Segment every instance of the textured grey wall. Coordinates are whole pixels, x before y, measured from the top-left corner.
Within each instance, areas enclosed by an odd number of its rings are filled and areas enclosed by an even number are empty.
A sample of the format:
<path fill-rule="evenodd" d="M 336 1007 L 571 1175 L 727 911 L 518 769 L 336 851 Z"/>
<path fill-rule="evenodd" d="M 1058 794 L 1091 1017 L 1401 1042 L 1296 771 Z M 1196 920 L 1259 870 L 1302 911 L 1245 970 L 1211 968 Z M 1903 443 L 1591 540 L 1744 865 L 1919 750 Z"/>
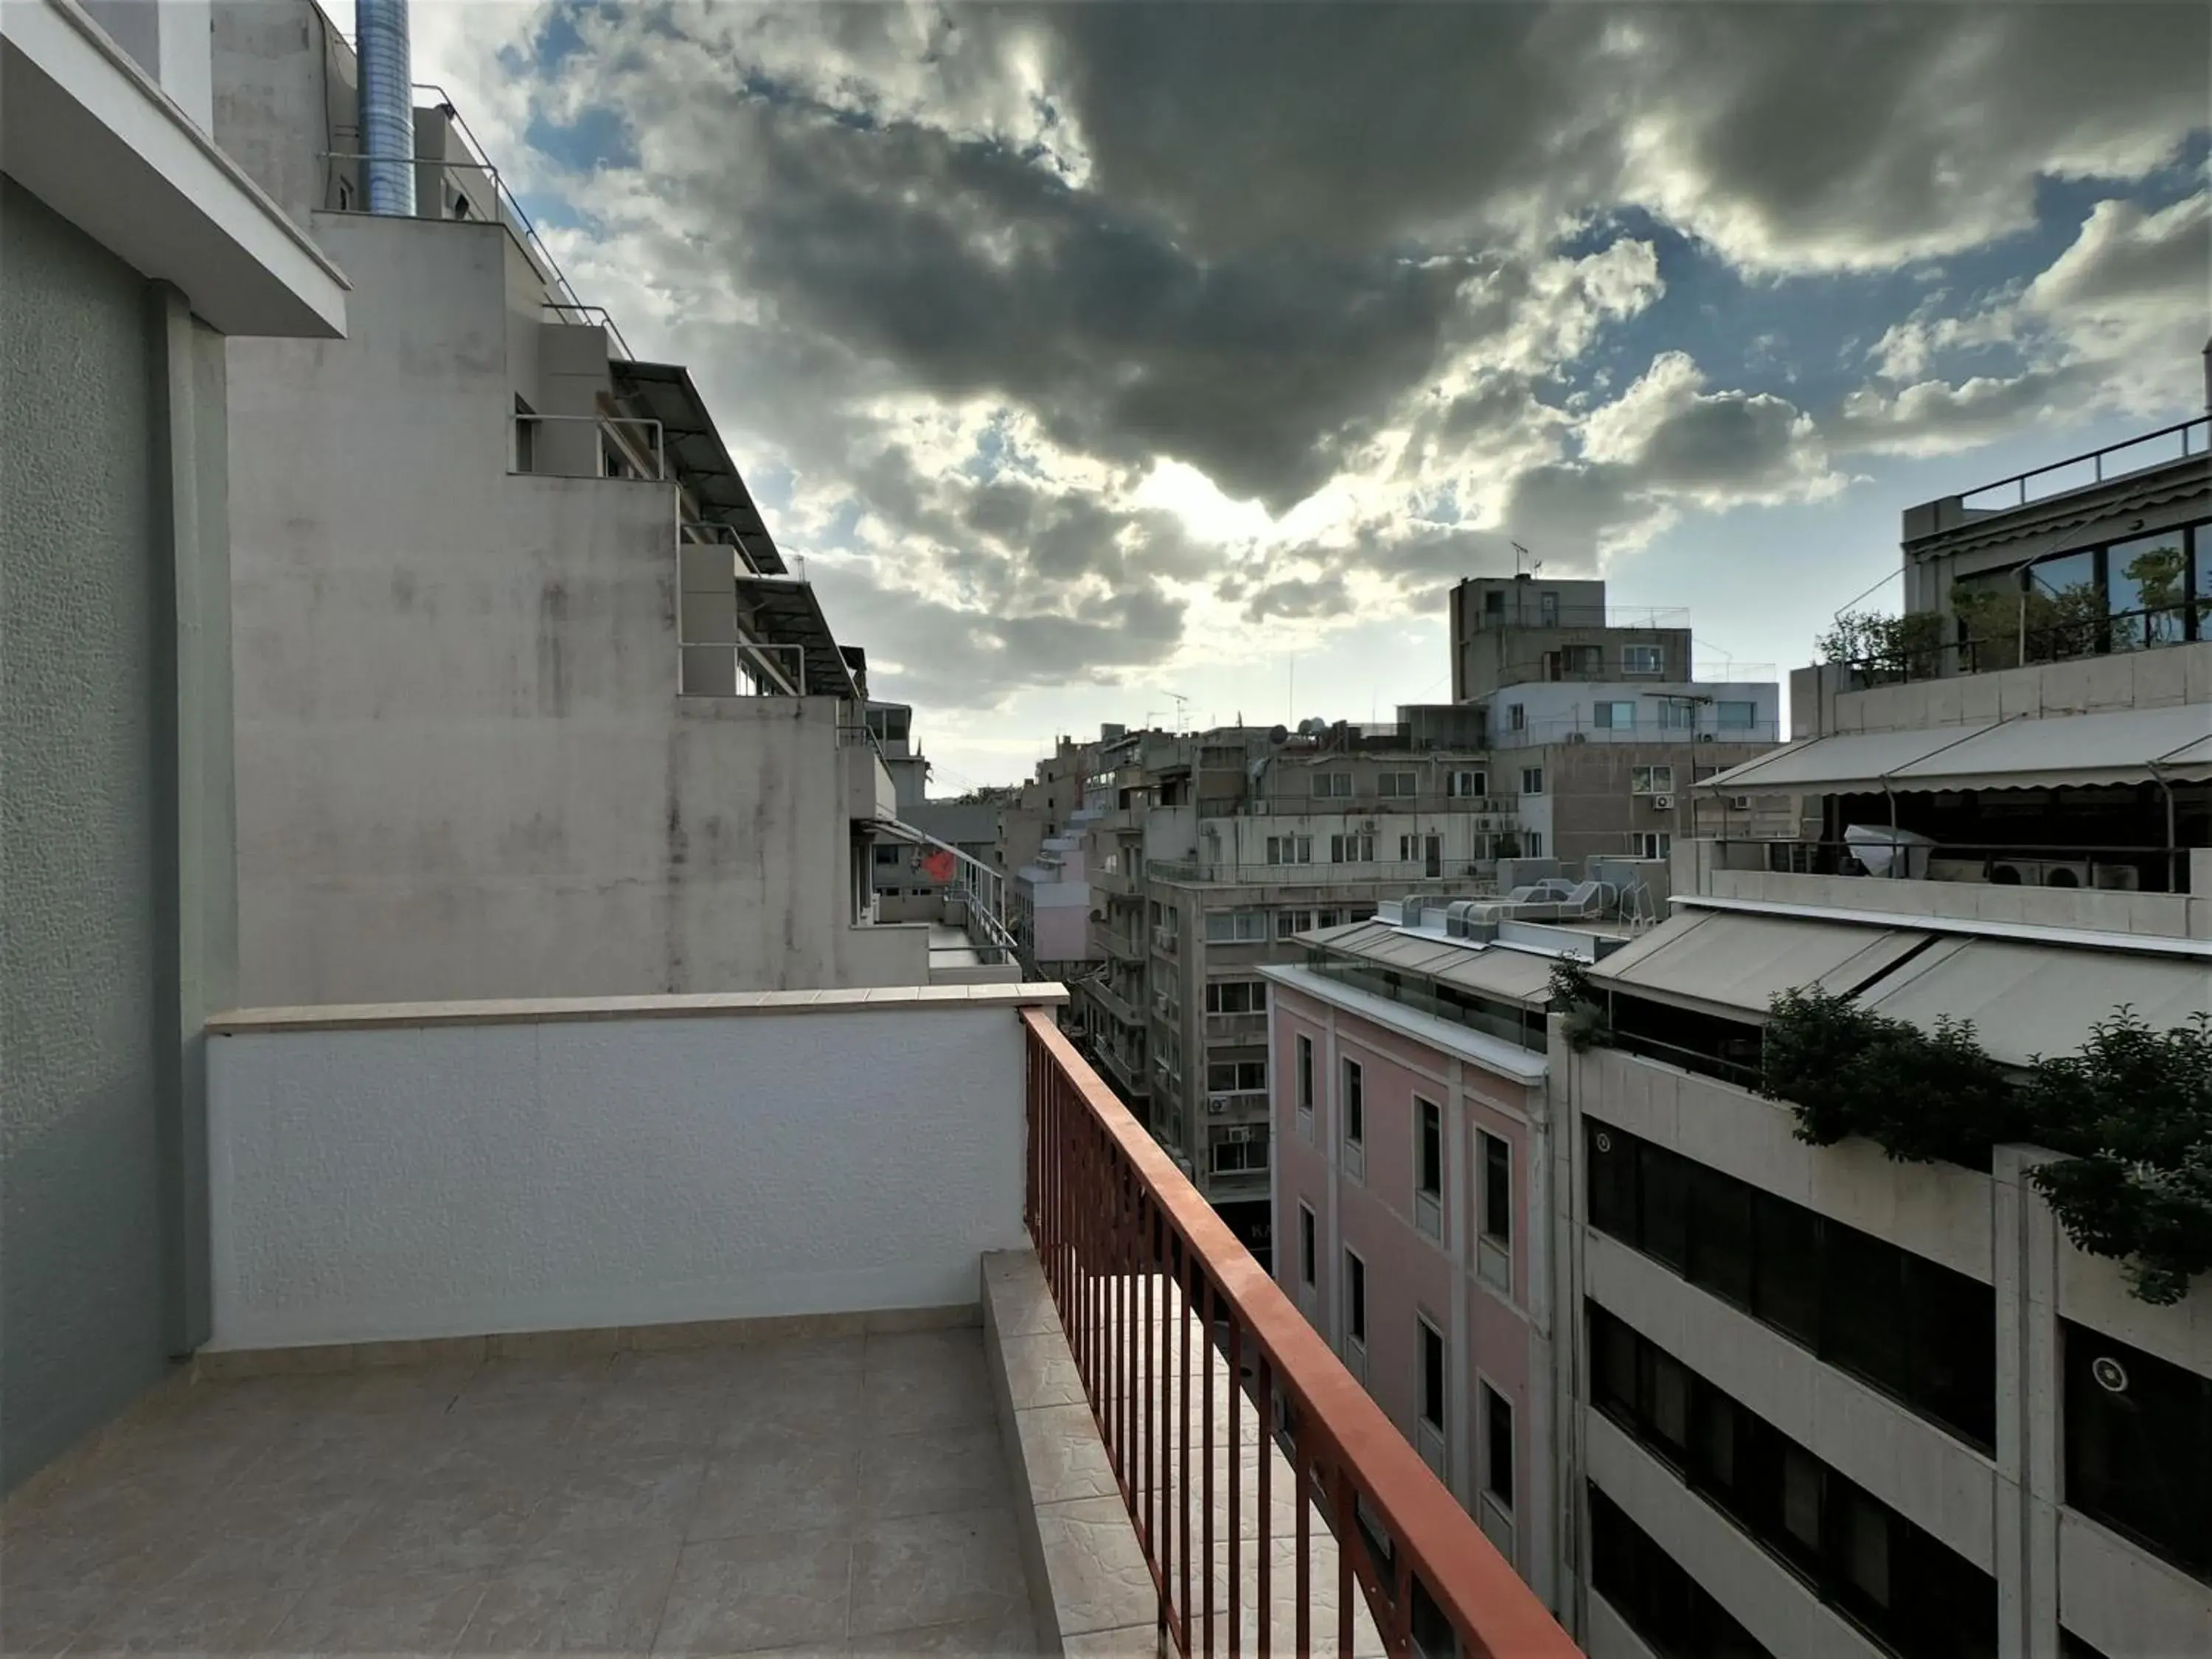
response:
<path fill-rule="evenodd" d="M 175 702 L 162 668 L 174 661 L 167 555 L 156 553 L 167 465 L 155 469 L 156 321 L 143 280 L 20 188 L 0 184 L 0 405 L 9 415 L 0 459 L 0 1489 L 15 1482 L 159 1376 L 174 1332 L 177 1199 L 163 1145 L 175 1152 L 176 1003 L 161 988 L 174 985 L 174 817 L 157 756 Z"/>

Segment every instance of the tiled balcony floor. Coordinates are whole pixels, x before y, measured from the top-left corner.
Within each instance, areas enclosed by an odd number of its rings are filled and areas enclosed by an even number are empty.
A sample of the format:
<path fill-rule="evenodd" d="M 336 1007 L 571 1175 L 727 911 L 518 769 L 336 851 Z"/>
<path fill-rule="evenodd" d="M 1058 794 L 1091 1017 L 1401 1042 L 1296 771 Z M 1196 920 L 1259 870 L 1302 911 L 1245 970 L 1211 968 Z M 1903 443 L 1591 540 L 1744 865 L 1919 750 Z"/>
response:
<path fill-rule="evenodd" d="M 963 1328 L 552 1360 L 495 1359 L 471 1366 L 398 1367 L 197 1383 L 159 1419 L 131 1426 L 73 1481 L 10 1506 L 0 1563 L 0 1642 L 9 1652 L 474 1653 L 569 1650 L 606 1652 L 1032 1653 L 1036 1639 L 980 1330 Z"/>

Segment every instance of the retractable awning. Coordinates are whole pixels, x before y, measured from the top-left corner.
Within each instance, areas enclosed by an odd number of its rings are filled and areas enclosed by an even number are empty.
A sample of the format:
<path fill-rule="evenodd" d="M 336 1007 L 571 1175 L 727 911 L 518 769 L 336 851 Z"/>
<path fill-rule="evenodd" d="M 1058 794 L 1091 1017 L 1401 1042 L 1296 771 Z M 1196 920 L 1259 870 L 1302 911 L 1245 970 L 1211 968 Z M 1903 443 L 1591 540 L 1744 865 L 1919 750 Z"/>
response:
<path fill-rule="evenodd" d="M 1869 988 L 1859 1001 L 1870 1011 L 1931 1030 L 1938 1015 L 1972 1022 L 1976 1039 L 1991 1056 L 2009 1066 L 2071 1054 L 2087 1040 L 2092 1024 L 2110 1018 L 2122 1003 L 2156 1031 L 2172 1029 L 2212 1006 L 2212 969 L 2202 958 L 2072 948 L 1996 939 L 1946 939 Z"/>
<path fill-rule="evenodd" d="M 1685 1008 L 1738 1019 L 1764 1020 L 1772 998 L 1784 991 L 1815 986 L 1830 993 L 1851 993 L 1880 978 L 1929 938 L 1920 932 L 1731 912 L 1700 911 L 1676 916 L 1588 969 L 1592 981 Z"/>
<path fill-rule="evenodd" d="M 1794 744 L 1696 784 L 1707 793 L 1831 794 L 1977 790 L 2187 781 L 2212 778 L 2212 711 L 2201 704 L 1965 724 L 1919 731 L 1836 735 Z"/>
<path fill-rule="evenodd" d="M 616 394 L 639 416 L 659 422 L 670 469 L 696 500 L 702 520 L 726 526 L 756 571 L 781 575 L 787 568 L 687 369 L 679 366 L 618 360 L 610 361 L 609 368 Z"/>

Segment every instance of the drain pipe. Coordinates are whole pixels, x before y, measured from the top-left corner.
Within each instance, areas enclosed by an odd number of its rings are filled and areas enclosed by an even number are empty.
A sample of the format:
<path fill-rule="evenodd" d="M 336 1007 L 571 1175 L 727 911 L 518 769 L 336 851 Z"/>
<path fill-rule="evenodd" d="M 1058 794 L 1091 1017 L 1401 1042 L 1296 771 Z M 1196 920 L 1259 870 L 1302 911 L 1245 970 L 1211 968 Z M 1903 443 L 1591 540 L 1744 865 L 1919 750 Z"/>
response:
<path fill-rule="evenodd" d="M 356 0 L 356 46 L 359 68 L 360 124 L 365 161 L 367 205 L 372 214 L 411 216 L 416 213 L 414 139 L 407 0 Z"/>

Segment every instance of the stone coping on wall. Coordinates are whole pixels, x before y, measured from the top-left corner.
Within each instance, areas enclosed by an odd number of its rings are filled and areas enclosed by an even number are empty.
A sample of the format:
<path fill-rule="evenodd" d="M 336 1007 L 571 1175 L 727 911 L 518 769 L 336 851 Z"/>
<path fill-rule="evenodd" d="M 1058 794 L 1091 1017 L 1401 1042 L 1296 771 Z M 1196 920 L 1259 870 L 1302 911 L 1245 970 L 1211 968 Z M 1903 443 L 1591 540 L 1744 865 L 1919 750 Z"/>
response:
<path fill-rule="evenodd" d="M 1067 988 L 1056 981 L 1040 981 L 580 998 L 521 999 L 270 1007 L 226 1011 L 209 1018 L 204 1029 L 215 1036 L 258 1032 L 415 1028 L 873 1012 L 910 1012 L 943 1007 L 1004 1008 L 1060 1006 L 1070 1000 Z"/>

